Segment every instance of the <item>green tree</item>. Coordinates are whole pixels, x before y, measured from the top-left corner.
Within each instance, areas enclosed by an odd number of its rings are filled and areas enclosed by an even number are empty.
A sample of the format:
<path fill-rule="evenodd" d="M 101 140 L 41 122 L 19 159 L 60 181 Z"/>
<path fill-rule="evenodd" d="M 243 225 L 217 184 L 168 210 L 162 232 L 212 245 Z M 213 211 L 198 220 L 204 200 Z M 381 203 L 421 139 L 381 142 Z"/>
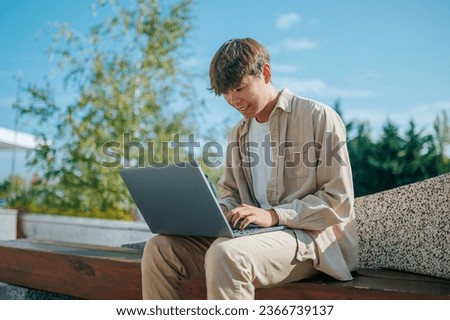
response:
<path fill-rule="evenodd" d="M 402 185 L 419 181 L 435 176 L 439 174 L 436 164 L 436 160 L 438 156 L 436 146 L 434 145 L 433 136 L 430 134 L 424 134 L 422 130 L 418 132 L 416 130 L 416 126 L 414 122 L 410 120 L 409 128 L 406 132 L 404 142 L 400 156 L 401 168 L 397 178 L 396 185 Z"/>
<path fill-rule="evenodd" d="M 375 143 L 371 137 L 369 124 L 366 122 L 362 122 L 357 124 L 355 128 L 356 132 L 355 136 L 350 139 L 347 144 L 352 167 L 355 195 L 359 196 L 360 195 L 371 193 L 373 189 L 373 181 L 374 169 L 370 159 L 374 159 L 375 147 Z"/>
<path fill-rule="evenodd" d="M 383 127 L 383 132 L 381 138 L 374 146 L 374 150 L 368 160 L 371 167 L 372 165 L 372 191 L 378 192 L 379 191 L 385 190 L 397 185 L 397 176 L 401 170 L 400 155 L 402 151 L 403 141 L 399 134 L 399 127 L 389 120 L 388 120 Z"/>
<path fill-rule="evenodd" d="M 437 115 L 434 122 L 433 126 L 434 132 L 434 143 L 436 147 L 438 156 L 436 160 L 436 166 L 438 170 L 439 174 L 450 172 L 450 160 L 447 156 L 446 150 L 450 142 L 450 129 L 448 113 L 446 111 L 442 111 L 441 114 Z"/>
<path fill-rule="evenodd" d="M 59 24 L 50 51 L 58 60 L 57 68 L 63 79 L 67 91 L 74 93 L 73 101 L 66 105 L 56 102 L 54 85 L 49 79 L 44 86 L 31 84 L 23 88 L 23 92 L 16 105 L 22 114 L 31 116 L 41 124 L 38 134 L 43 140 L 30 163 L 42 173 L 41 181 L 32 188 L 33 199 L 40 209 L 47 212 L 117 218 L 130 218 L 128 213 L 132 202 L 118 174 L 118 168 L 125 163 L 131 166 L 140 165 L 146 155 L 155 162 L 165 160 L 169 157 L 163 141 L 171 141 L 176 134 L 188 134 L 191 126 L 190 108 L 194 105 L 193 94 L 189 94 L 188 74 L 179 66 L 184 56 L 182 49 L 191 27 L 191 0 L 186 0 L 164 5 L 156 0 L 136 0 L 130 5 L 122 6 L 119 1 L 99 2 L 99 8 L 107 7 L 109 14 L 100 23 L 91 27 L 86 35 L 82 34 L 65 24 Z M 110 156 L 120 154 L 120 160 Z"/>
<path fill-rule="evenodd" d="M 389 120 L 384 124 L 381 137 L 376 141 L 371 138 L 370 129 L 367 123 L 352 123 L 351 131 L 349 135 L 348 148 L 352 166 L 354 183 L 355 195 L 360 196 L 385 190 L 433 177 L 450 171 L 449 160 L 445 153 L 445 149 L 450 140 L 448 134 L 449 130 L 448 119 L 445 112 L 435 118 L 434 133 L 426 133 L 422 130 L 418 130 L 413 120 L 409 122 L 409 127 L 403 136 L 400 132 L 398 125 Z"/>

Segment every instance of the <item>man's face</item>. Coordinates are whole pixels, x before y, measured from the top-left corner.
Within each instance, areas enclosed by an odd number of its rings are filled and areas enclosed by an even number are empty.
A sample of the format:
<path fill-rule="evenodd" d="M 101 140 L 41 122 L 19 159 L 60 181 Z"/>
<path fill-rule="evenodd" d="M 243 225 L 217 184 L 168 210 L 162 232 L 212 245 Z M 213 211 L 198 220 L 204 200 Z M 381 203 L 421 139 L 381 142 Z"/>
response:
<path fill-rule="evenodd" d="M 256 117 L 266 106 L 268 102 L 267 99 L 268 85 L 264 79 L 264 75 L 262 74 L 258 76 L 245 76 L 240 84 L 236 89 L 230 90 L 223 95 L 226 101 L 237 110 L 246 118 L 248 119 Z"/>

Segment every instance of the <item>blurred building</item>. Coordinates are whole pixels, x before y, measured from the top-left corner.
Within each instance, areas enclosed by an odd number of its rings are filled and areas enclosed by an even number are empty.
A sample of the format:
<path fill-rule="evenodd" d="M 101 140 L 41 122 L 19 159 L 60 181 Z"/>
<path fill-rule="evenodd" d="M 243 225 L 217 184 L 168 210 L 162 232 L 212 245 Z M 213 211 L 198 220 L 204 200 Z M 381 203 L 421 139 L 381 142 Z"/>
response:
<path fill-rule="evenodd" d="M 37 138 L 33 135 L 0 127 L 0 182 L 12 176 L 17 175 L 22 177 L 27 180 L 31 179 L 32 173 L 26 171 L 26 153 L 36 148 L 37 144 Z"/>

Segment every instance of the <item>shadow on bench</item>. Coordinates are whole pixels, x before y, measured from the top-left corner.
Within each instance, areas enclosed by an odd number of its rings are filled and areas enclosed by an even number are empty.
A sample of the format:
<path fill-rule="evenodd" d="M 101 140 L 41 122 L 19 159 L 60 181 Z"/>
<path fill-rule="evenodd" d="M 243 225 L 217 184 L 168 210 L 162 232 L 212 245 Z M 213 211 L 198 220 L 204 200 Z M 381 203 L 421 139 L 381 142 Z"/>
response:
<path fill-rule="evenodd" d="M 120 248 L 39 241 L 18 240 L 14 241 L 0 241 L 0 281 L 19 286 L 85 299 L 141 299 L 141 275 L 140 270 L 141 250 L 129 248 Z M 397 271 L 362 269 L 354 273 L 354 280 L 346 282 L 337 281 L 325 276 L 275 287 L 259 289 L 256 292 L 256 299 L 284 299 L 288 300 L 315 299 L 360 299 L 450 299 L 450 280 Z M 182 281 L 183 299 L 206 299 L 206 290 L 204 281 L 198 280 Z"/>

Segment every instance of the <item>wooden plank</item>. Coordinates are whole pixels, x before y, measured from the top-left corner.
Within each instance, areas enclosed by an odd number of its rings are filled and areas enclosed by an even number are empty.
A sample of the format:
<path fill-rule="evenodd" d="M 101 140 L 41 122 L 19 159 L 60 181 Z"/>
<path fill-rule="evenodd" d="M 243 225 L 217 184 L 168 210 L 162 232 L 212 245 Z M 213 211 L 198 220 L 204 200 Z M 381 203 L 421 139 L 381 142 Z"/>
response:
<path fill-rule="evenodd" d="M 124 251 L 105 247 L 101 249 L 85 247 L 77 248 L 73 246 L 56 246 L 52 244 L 34 244 L 19 241 L 13 244 L 0 242 L 0 281 L 31 288 L 88 299 L 141 299 L 140 256 L 136 250 L 130 249 Z M 50 248 L 58 251 L 53 253 Z"/>
<path fill-rule="evenodd" d="M 140 269 L 141 251 L 134 249 L 35 241 L 20 240 L 22 241 L 0 241 L 0 281 L 41 290 L 87 299 L 141 299 L 141 273 Z M 268 299 L 272 300 L 283 299 L 292 300 L 305 299 L 360 299 L 450 299 L 450 281 L 433 277 L 388 270 L 371 270 L 363 269 L 355 273 L 354 280 L 346 282 L 337 281 L 325 276 L 269 288 L 260 288 L 256 290 L 256 299 Z M 206 299 L 206 286 L 204 280 L 182 280 L 183 299 Z"/>
<path fill-rule="evenodd" d="M 29 240 L 15 240 L 13 241 L 0 241 L 0 246 L 21 249 L 40 251 L 52 252 L 65 254 L 66 253 L 93 256 L 104 256 L 110 259 L 121 260 L 133 260 L 140 261 L 141 259 L 142 252 L 139 250 L 122 247 L 113 247 L 94 245 L 78 244 L 61 242 Z"/>
<path fill-rule="evenodd" d="M 334 280 L 329 277 L 323 276 L 270 288 L 258 288 L 255 293 L 255 298 L 261 300 L 276 300 L 280 299 L 293 300 L 306 300 L 310 299 L 315 300 L 342 300 L 353 299 L 362 300 L 427 299 L 450 299 L 450 281 L 448 280 L 421 275 L 389 270 L 375 270 L 361 269 L 355 275 L 354 280 L 345 282 Z M 206 286 L 204 280 L 190 280 L 182 282 L 183 294 L 183 299 L 205 299 L 206 295 Z"/>
<path fill-rule="evenodd" d="M 366 269 L 362 269 L 357 272 L 354 280 L 349 283 L 344 282 L 341 286 L 360 287 L 368 287 L 375 290 L 414 294 L 418 297 L 430 299 L 431 298 L 450 298 L 450 280 L 424 275 L 414 273 L 383 269 L 376 270 Z"/>

